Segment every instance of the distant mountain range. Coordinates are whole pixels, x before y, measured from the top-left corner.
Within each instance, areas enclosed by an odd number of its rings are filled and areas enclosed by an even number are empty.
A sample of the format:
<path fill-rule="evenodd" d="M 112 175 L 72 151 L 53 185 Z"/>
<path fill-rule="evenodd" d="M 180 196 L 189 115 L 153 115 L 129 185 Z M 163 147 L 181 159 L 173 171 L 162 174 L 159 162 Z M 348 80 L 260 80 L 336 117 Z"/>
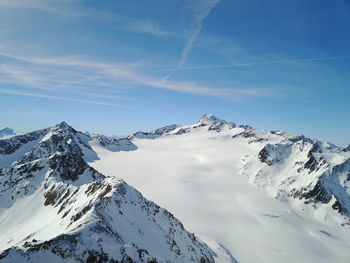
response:
<path fill-rule="evenodd" d="M 9 137 L 17 135 L 17 133 L 14 129 L 7 127 L 3 129 L 0 129 L 0 139 L 9 138 Z"/>
<path fill-rule="evenodd" d="M 264 131 L 222 120 L 211 114 L 206 114 L 194 125 L 171 125 L 148 132 L 139 132 L 123 138 L 116 138 L 79 132 L 64 122 L 48 128 L 19 135 L 8 127 L 0 132 L 0 162 L 0 262 L 184 262 L 196 262 L 200 263 L 227 262 L 295 262 L 298 256 L 315 260 L 316 256 L 311 248 L 299 255 L 290 255 L 303 250 L 296 245 L 289 248 L 278 241 L 278 236 L 289 232 L 287 224 L 296 225 L 305 222 L 301 233 L 309 238 L 313 223 L 323 227 L 313 238 L 325 246 L 325 256 L 317 262 L 347 262 L 349 244 L 338 241 L 350 232 L 350 147 L 341 147 L 299 135 L 292 135 L 280 130 Z M 244 225 L 251 219 L 238 220 L 241 214 L 256 220 L 268 220 L 268 230 L 278 219 L 281 225 L 276 236 L 265 244 L 282 244 L 284 252 L 275 257 L 251 235 L 252 244 L 251 254 L 238 250 L 240 238 L 243 245 L 248 236 L 234 237 L 239 233 L 235 226 Z M 251 202 L 256 196 L 266 195 L 266 213 L 259 219 L 262 204 Z M 247 182 L 258 187 L 244 186 L 252 197 L 243 196 L 232 179 L 243 185 Z M 144 198 L 142 194 L 153 197 L 173 213 Z M 193 229 L 198 229 L 200 238 L 186 230 L 187 223 Z M 221 231 L 211 231 L 210 227 L 220 221 L 229 223 L 215 226 Z M 228 211 L 241 207 L 234 217 L 230 217 Z M 132 182 L 138 189 L 133 188 L 121 179 Z M 293 243 L 296 237 L 286 235 Z M 330 251 L 343 251 L 334 256 Z M 335 240 L 328 244 L 323 239 Z M 269 213 L 278 210 L 281 215 Z M 198 210 L 193 208 L 196 203 Z"/>

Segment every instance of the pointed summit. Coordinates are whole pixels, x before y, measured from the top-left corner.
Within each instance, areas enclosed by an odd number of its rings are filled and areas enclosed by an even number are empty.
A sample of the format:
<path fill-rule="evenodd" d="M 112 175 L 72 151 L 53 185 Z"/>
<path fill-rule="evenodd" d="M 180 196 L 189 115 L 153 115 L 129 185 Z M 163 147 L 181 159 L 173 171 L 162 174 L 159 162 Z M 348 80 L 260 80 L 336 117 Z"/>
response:
<path fill-rule="evenodd" d="M 51 127 L 51 131 L 55 133 L 59 132 L 60 133 L 71 133 L 76 134 L 77 132 L 74 128 L 69 125 L 64 121 L 61 122 Z"/>
<path fill-rule="evenodd" d="M 4 136 L 15 135 L 15 131 L 11 128 L 7 127 L 5 128 L 0 130 L 0 137 Z"/>
<path fill-rule="evenodd" d="M 88 143 L 91 138 L 69 126 L 64 121 L 52 127 L 26 134 L 0 143 L 0 157 L 10 154 L 16 158 L 5 167 L 0 169 L 0 227 L 2 231 L 0 237 L 0 262 L 7 262 L 116 262 L 162 262 L 215 263 L 214 253 L 183 226 L 171 213 L 145 198 L 136 190 L 120 180 L 105 176 L 90 166 L 84 157 L 91 158 L 95 153 Z M 119 143 L 123 146 L 128 143 L 128 139 L 108 139 L 112 146 Z M 22 151 L 20 159 L 18 154 L 11 154 L 18 149 Z M 0 159 L 0 166 L 4 165 L 3 159 Z M 42 224 L 36 224 L 39 217 Z M 7 149 L 14 150 L 9 153 Z"/>
<path fill-rule="evenodd" d="M 53 126 L 53 128 L 71 128 L 71 126 L 69 126 L 65 121 L 61 121 L 63 122 L 58 123 Z"/>
<path fill-rule="evenodd" d="M 206 114 L 201 117 L 201 119 L 197 122 L 200 123 L 208 125 L 215 123 L 226 123 L 226 121 L 225 121 L 221 119 L 220 119 L 214 115 L 212 114 Z"/>

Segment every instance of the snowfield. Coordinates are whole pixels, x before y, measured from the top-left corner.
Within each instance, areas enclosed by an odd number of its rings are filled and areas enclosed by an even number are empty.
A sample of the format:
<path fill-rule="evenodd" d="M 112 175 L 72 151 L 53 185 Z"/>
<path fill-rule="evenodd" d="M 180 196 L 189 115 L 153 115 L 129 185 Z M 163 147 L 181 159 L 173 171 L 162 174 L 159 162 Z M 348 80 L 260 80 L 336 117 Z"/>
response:
<path fill-rule="evenodd" d="M 242 176 L 242 158 L 256 154 L 262 147 L 261 143 L 247 143 L 247 138 L 241 137 L 231 138 L 245 129 L 238 127 L 231 129 L 226 125 L 219 131 L 208 131 L 207 127 L 190 128 L 191 132 L 175 135 L 178 130 L 173 131 L 171 135 L 155 138 L 133 138 L 132 142 L 136 145 L 137 150 L 110 152 L 92 140 L 91 145 L 100 159 L 90 163 L 95 169 L 111 176 L 120 177 L 140 191 L 147 197 L 173 213 L 191 231 L 225 246 L 239 262 L 325 262 L 350 262 L 350 233 L 349 228 L 328 224 L 315 218 L 315 213 L 296 209 L 288 202 L 277 200 L 250 183 L 247 177 Z M 269 138 L 270 142 L 278 143 L 281 139 L 277 135 Z M 266 137 L 266 132 L 261 132 L 260 137 Z"/>
<path fill-rule="evenodd" d="M 247 125 L 237 126 L 211 115 L 204 115 L 196 124 L 183 126 L 171 125 L 148 132 L 139 132 L 124 138 L 112 138 L 101 135 L 78 132 L 64 122 L 49 128 L 0 140 L 0 263 L 11 263 L 86 263 L 98 262 L 109 263 L 215 263 L 274 263 L 287 262 L 350 263 L 350 146 L 343 148 L 299 135 L 288 134 L 280 130 L 270 131 L 257 130 Z"/>

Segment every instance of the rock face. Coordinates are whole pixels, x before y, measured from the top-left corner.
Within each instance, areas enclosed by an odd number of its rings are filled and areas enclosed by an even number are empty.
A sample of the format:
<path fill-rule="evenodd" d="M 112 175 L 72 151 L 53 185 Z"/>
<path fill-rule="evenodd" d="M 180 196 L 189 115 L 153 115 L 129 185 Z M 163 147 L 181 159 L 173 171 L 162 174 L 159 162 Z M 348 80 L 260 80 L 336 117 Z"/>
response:
<path fill-rule="evenodd" d="M 63 122 L 50 128 L 0 141 L 1 149 L 1 156 L 21 156 L 0 170 L 0 229 L 2 229 L 0 237 L 0 262 L 131 262 L 181 262 L 214 263 L 213 253 L 207 246 L 186 230 L 182 224 L 171 213 L 145 198 L 136 190 L 123 181 L 103 175 L 88 165 L 85 159 L 90 159 L 95 155 L 89 144 L 94 138 L 79 132 Z M 103 145 L 116 147 L 128 145 L 130 141 L 120 140 L 115 141 L 98 138 Z"/>

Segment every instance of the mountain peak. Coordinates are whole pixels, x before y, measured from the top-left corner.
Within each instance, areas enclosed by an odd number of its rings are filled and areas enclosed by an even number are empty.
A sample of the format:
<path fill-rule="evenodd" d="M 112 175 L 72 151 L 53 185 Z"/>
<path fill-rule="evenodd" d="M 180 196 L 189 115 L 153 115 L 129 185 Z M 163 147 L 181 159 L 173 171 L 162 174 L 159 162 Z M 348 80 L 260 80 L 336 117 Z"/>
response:
<path fill-rule="evenodd" d="M 67 127 L 72 128 L 64 121 L 61 122 L 56 124 L 52 127 L 63 128 L 69 128 Z"/>
<path fill-rule="evenodd" d="M 8 229 L 0 235 L 0 262 L 7 262 L 143 262 L 197 262 L 214 263 L 214 255 L 207 245 L 203 243 L 185 229 L 182 223 L 169 212 L 144 198 L 138 191 L 118 179 L 106 177 L 90 166 L 84 158 L 93 156 L 94 152 L 87 142 L 91 138 L 80 132 L 76 131 L 64 121 L 49 128 L 34 132 L 3 142 L 0 146 L 13 143 L 16 151 L 20 147 L 22 157 L 0 170 L 0 229 Z M 17 215 L 21 215 L 19 219 L 23 223 L 18 229 L 14 219 Z M 2 157 L 9 153 L 0 151 L 0 164 L 3 165 Z M 111 139 L 113 143 L 122 143 L 126 140 Z M 39 217 L 43 224 L 36 224 Z M 15 227 L 18 234 L 13 237 Z M 59 226 L 53 230 L 52 225 Z M 5 221 L 3 214 L 5 209 Z"/>
<path fill-rule="evenodd" d="M 7 127 L 4 128 L 0 130 L 0 134 L 6 135 L 10 135 L 15 133 L 14 129 Z"/>
<path fill-rule="evenodd" d="M 55 133 L 57 132 L 70 133 L 76 133 L 76 130 L 65 122 L 66 121 L 63 121 L 51 127 L 51 131 Z"/>
<path fill-rule="evenodd" d="M 221 119 L 220 119 L 214 115 L 212 114 L 206 114 L 201 117 L 201 119 L 197 122 L 199 123 L 206 124 L 210 125 L 208 124 L 219 123 L 217 122 L 222 123 L 226 123 L 226 121 L 225 121 Z"/>
<path fill-rule="evenodd" d="M 1 128 L 0 132 L 5 131 L 15 131 L 13 129 L 9 127 L 6 127 L 2 129 Z"/>

